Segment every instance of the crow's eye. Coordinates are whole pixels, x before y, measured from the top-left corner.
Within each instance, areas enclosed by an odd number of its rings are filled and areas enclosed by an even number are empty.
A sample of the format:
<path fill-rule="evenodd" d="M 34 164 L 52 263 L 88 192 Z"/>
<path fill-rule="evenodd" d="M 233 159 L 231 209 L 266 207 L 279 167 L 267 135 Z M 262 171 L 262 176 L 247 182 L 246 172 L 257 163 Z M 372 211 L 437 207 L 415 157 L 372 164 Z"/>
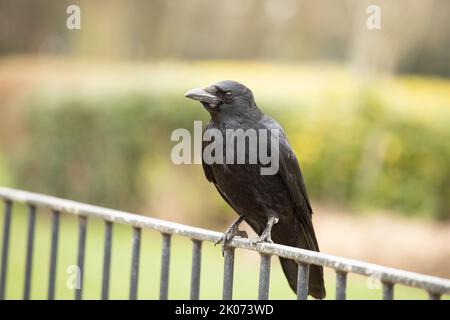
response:
<path fill-rule="evenodd" d="M 232 98 L 232 92 L 231 91 L 227 91 L 225 94 L 226 97 L 228 98 Z"/>

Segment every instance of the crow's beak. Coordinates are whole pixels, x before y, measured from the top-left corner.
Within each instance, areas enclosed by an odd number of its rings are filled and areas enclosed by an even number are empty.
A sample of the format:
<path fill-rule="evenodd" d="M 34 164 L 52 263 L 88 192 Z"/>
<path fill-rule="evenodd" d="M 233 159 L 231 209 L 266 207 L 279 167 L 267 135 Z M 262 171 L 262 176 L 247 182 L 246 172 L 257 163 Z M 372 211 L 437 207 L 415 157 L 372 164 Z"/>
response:
<path fill-rule="evenodd" d="M 215 91 L 208 87 L 209 88 L 197 88 L 190 90 L 189 91 L 185 93 L 185 97 L 202 102 L 206 103 L 212 106 L 216 106 L 220 104 L 221 103 L 221 99 L 217 97 L 211 92 Z"/>

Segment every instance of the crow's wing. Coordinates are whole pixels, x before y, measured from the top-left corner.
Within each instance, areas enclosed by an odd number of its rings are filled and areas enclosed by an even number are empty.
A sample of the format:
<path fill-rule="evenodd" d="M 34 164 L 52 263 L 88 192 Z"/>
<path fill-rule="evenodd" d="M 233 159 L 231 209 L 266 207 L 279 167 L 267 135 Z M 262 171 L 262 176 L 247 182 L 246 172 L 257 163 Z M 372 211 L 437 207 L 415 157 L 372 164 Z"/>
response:
<path fill-rule="evenodd" d="M 279 173 L 287 187 L 291 196 L 296 195 L 298 196 L 293 197 L 296 204 L 298 206 L 307 214 L 311 215 L 313 212 L 307 193 L 305 184 L 298 161 L 283 132 L 280 138 L 280 169 Z"/>
<path fill-rule="evenodd" d="M 305 234 L 308 235 L 309 243 L 310 241 L 312 246 L 314 244 L 318 251 L 318 245 L 315 237 L 311 219 L 311 216 L 313 212 L 311 206 L 304 181 L 298 161 L 280 125 L 270 117 L 264 116 L 263 123 L 266 128 L 271 129 L 279 130 L 279 169 L 278 174 L 280 177 L 289 193 L 294 210 Z"/>

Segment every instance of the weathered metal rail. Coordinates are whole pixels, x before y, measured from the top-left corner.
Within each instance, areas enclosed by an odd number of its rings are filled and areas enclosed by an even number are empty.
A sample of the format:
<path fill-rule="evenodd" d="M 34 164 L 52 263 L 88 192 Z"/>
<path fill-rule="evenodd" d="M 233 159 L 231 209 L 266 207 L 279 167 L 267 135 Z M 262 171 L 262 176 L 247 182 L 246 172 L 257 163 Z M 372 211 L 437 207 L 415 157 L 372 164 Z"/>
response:
<path fill-rule="evenodd" d="M 221 237 L 221 233 L 120 211 L 34 193 L 8 188 L 0 188 L 0 197 L 4 202 L 4 215 L 0 281 L 0 300 L 5 298 L 8 252 L 13 203 L 25 203 L 29 208 L 25 281 L 23 299 L 30 299 L 31 274 L 36 213 L 39 208 L 46 208 L 52 211 L 52 229 L 48 295 L 48 299 L 54 299 L 55 291 L 55 281 L 60 213 L 75 215 L 79 217 L 79 237 L 77 263 L 83 275 L 87 220 L 92 217 L 103 220 L 105 224 L 105 239 L 101 299 L 108 299 L 110 272 L 113 225 L 117 223 L 129 225 L 133 228 L 130 289 L 129 299 L 137 299 L 141 230 L 148 229 L 159 231 L 163 236 L 160 291 L 160 299 L 168 299 L 168 291 L 171 241 L 172 234 L 191 238 L 193 246 L 190 299 L 199 299 L 199 289 L 201 265 L 202 241 L 214 242 Z M 450 294 L 450 280 L 391 268 L 317 252 L 275 244 L 267 243 L 252 245 L 248 239 L 235 238 L 225 251 L 224 260 L 223 291 L 223 299 L 232 299 L 234 267 L 234 248 L 256 251 L 261 255 L 258 299 L 269 299 L 270 257 L 273 255 L 293 260 L 298 264 L 298 276 L 297 299 L 306 299 L 308 291 L 309 265 L 318 265 L 334 269 L 336 273 L 336 299 L 346 299 L 347 275 L 353 273 L 375 278 L 380 280 L 383 286 L 383 299 L 394 299 L 394 285 L 400 284 L 425 290 L 431 299 L 438 299 L 444 294 Z M 82 299 L 82 287 L 75 292 L 75 299 Z"/>

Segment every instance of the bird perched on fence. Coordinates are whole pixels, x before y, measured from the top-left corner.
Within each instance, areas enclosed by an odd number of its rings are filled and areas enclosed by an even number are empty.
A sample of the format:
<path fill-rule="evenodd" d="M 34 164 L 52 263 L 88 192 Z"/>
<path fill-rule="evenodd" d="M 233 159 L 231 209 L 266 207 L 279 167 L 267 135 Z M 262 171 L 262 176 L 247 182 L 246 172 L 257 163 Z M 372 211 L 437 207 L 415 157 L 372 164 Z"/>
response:
<path fill-rule="evenodd" d="M 251 146 L 252 140 L 247 138 L 244 151 L 246 162 L 236 163 L 239 144 L 233 146 L 234 156 L 226 161 L 212 161 L 205 158 L 205 151 L 212 142 L 203 140 L 203 167 L 207 180 L 213 183 L 224 200 L 235 210 L 239 217 L 226 231 L 218 242 L 222 242 L 222 250 L 233 237 L 242 233 L 237 226 L 245 220 L 258 235 L 251 243 L 266 242 L 273 242 L 315 251 L 319 249 L 312 222 L 312 210 L 298 161 L 280 125 L 270 117 L 266 115 L 257 107 L 251 90 L 236 81 L 225 80 L 204 88 L 194 89 L 187 92 L 186 97 L 199 101 L 212 117 L 204 132 L 214 130 L 222 134 L 224 143 L 223 152 L 231 152 L 226 146 L 230 139 L 229 130 L 254 131 L 258 133 L 256 140 L 257 146 Z M 322 266 L 311 265 L 309 273 L 309 294 L 321 300 L 325 296 Z M 278 152 L 276 157 L 271 158 L 278 161 L 277 172 L 270 174 L 262 174 L 262 169 L 268 165 L 259 159 L 256 163 L 248 161 L 254 152 L 260 152 L 263 146 L 271 147 L 271 152 Z M 295 292 L 297 285 L 297 264 L 291 260 L 280 258 L 281 265 L 290 286 Z M 261 144 L 261 139 L 268 135 L 271 138 Z M 236 134 L 232 138 L 236 142 Z M 260 133 L 266 131 L 266 135 Z M 278 136 L 273 132 L 279 132 Z"/>

